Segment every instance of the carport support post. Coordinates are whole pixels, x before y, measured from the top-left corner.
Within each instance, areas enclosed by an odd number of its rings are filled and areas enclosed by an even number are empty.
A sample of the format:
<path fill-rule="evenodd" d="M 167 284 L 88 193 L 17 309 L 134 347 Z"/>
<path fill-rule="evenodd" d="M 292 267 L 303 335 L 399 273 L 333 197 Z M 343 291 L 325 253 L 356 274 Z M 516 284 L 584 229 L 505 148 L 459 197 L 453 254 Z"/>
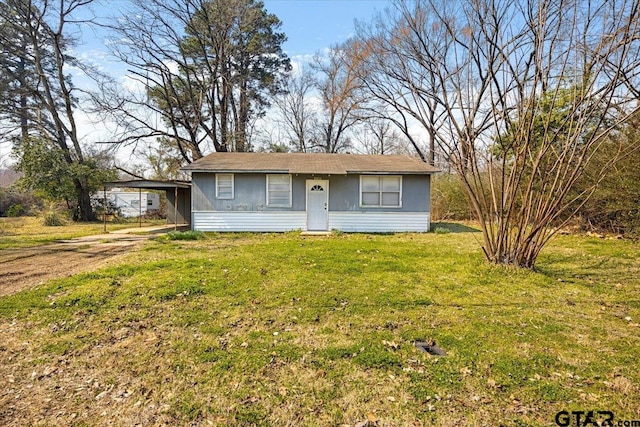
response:
<path fill-rule="evenodd" d="M 107 207 L 107 198 L 106 193 L 107 189 L 105 185 L 103 188 L 103 229 L 106 234 L 107 230 L 106 223 Z"/>
<path fill-rule="evenodd" d="M 139 188 L 139 226 L 141 229 L 142 225 L 142 203 L 141 188 Z"/>
<path fill-rule="evenodd" d="M 178 187 L 176 184 L 174 191 L 174 231 L 178 230 L 177 229 L 177 213 L 178 193 Z"/>

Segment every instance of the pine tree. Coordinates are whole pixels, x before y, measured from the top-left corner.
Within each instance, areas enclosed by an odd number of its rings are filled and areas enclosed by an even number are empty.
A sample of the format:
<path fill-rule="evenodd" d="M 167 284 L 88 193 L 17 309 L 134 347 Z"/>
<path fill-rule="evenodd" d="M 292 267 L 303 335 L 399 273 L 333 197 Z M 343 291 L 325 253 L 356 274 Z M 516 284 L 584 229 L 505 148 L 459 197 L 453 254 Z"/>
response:
<path fill-rule="evenodd" d="M 189 0 L 167 4 L 162 0 L 135 1 L 136 10 L 121 21 L 118 28 L 119 36 L 129 42 L 115 47 L 116 55 L 129 66 L 131 75 L 147 88 L 147 99 L 140 99 L 133 95 L 124 100 L 116 91 L 104 101 L 106 109 L 123 124 L 123 141 L 137 140 L 150 136 L 164 137 L 175 142 L 185 161 L 190 162 L 204 155 L 208 151 L 250 151 L 251 127 L 255 120 L 263 115 L 271 94 L 281 90 L 281 78 L 290 70 L 290 61 L 281 48 L 287 37 L 279 30 L 281 23 L 276 16 L 267 12 L 262 2 L 253 0 Z M 162 117 L 160 124 L 153 124 L 141 114 L 131 114 L 133 109 L 152 111 Z"/>
<path fill-rule="evenodd" d="M 90 196 L 95 187 L 91 177 L 96 174 L 95 164 L 81 144 L 76 118 L 78 98 L 77 93 L 68 71 L 70 66 L 80 66 L 79 62 L 70 53 L 73 44 L 67 36 L 71 23 L 78 23 L 74 16 L 77 9 L 91 3 L 85 0 L 62 0 L 53 4 L 45 0 L 36 1 L 22 0 L 0 0 L 0 23 L 2 30 L 0 37 L 1 71 L 0 86 L 3 90 L 0 115 L 11 127 L 6 131 L 14 141 L 14 151 L 25 174 L 25 181 L 32 184 L 33 189 L 38 189 L 51 196 L 54 192 L 47 191 L 47 186 L 52 184 L 45 178 L 52 172 L 48 165 L 56 164 L 56 170 L 65 173 L 55 183 L 71 182 L 74 190 L 73 202 L 66 198 L 73 210 L 75 219 L 86 221 L 95 219 Z M 34 149 L 34 140 L 38 145 L 46 149 Z"/>

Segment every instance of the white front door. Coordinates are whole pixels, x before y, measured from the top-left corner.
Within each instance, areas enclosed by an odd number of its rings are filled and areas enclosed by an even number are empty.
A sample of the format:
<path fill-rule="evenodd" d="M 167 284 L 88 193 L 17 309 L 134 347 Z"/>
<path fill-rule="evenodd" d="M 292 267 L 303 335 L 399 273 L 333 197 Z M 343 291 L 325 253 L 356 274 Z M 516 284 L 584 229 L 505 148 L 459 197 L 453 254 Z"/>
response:
<path fill-rule="evenodd" d="M 306 187 L 307 209 L 307 230 L 312 231 L 328 231 L 328 186 L 329 182 L 326 180 L 306 180 Z"/>

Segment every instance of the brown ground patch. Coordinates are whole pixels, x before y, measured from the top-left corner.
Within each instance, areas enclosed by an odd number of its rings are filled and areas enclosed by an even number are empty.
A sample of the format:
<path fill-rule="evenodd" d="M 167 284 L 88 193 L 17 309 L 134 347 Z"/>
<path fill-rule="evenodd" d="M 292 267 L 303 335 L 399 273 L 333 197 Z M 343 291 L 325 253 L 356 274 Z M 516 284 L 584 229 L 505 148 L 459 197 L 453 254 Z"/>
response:
<path fill-rule="evenodd" d="M 16 427 L 30 425 L 54 426 L 91 425 L 110 426 L 114 425 L 171 426 L 167 412 L 171 400 L 164 388 L 158 397 L 144 380 L 138 378 L 137 372 L 122 365 L 117 359 L 124 357 L 134 361 L 137 353 L 155 352 L 162 354 L 163 350 L 157 339 L 151 341 L 152 334 L 122 329 L 96 335 L 93 343 L 64 355 L 43 354 L 40 345 L 40 336 L 52 334 L 59 325 L 55 323 L 42 327 L 25 322 L 2 320 L 0 324 L 0 374 L 0 425 Z M 185 391 L 188 385 L 180 384 L 180 390 Z M 30 339 L 24 339 L 26 333 Z"/>
<path fill-rule="evenodd" d="M 86 237 L 50 244 L 33 247 L 0 250 L 0 297 L 16 293 L 44 283 L 52 279 L 71 276 L 82 272 L 91 271 L 117 262 L 117 259 L 137 249 L 152 234 L 138 235 L 132 235 L 124 233 L 109 234 Z"/>
<path fill-rule="evenodd" d="M 53 323 L 42 327 L 15 320 L 1 320 L 0 325 L 0 401 L 0 426 L 44 425 L 68 425 L 83 424 L 90 420 L 89 424 L 116 425 L 117 413 L 129 411 L 135 415 L 133 425 L 170 425 L 163 422 L 167 405 L 145 397 L 146 391 L 129 372 L 113 373 L 114 360 L 112 354 L 125 355 L 132 351 L 129 347 L 132 335 L 141 339 L 134 344 L 145 351 L 158 340 L 150 341 L 147 336 L 123 329 L 95 336 L 95 343 L 66 355 L 44 355 L 41 351 L 41 337 L 69 325 Z M 147 239 L 170 230 L 154 228 L 127 230 L 110 234 L 88 236 L 34 247 L 8 249 L 0 251 L 0 297 L 12 294 L 43 284 L 49 280 L 91 271 L 120 263 L 123 258 L 138 250 Z M 147 234 L 127 234 L 130 232 L 142 232 Z M 78 319 L 78 327 L 85 319 Z"/>

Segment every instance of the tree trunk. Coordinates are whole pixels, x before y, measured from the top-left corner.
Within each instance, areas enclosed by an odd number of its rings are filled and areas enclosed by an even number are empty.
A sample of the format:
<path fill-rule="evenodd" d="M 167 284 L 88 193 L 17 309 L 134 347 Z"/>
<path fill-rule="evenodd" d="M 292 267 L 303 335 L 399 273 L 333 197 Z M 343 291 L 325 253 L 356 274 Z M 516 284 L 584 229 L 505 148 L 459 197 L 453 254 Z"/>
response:
<path fill-rule="evenodd" d="M 23 142 L 29 136 L 28 125 L 29 127 L 28 116 L 28 108 L 27 93 L 28 89 L 26 79 L 25 81 L 26 65 L 26 60 L 24 56 L 21 56 L 19 60 L 17 73 L 20 90 L 20 119 L 21 135 Z M 21 55 L 25 55 L 27 48 L 27 39 L 25 36 L 21 36 Z"/>
<path fill-rule="evenodd" d="M 77 210 L 74 214 L 74 219 L 78 221 L 84 221 L 82 222 L 92 221 L 96 221 L 96 216 L 91 204 L 90 192 L 86 187 L 80 180 L 76 179 L 74 183 L 76 188 L 77 198 Z"/>
<path fill-rule="evenodd" d="M 236 136 L 236 151 L 241 152 L 246 151 L 246 128 L 249 117 L 249 101 L 247 93 L 247 82 L 245 77 L 241 85 L 239 100 L 239 112 Z"/>

